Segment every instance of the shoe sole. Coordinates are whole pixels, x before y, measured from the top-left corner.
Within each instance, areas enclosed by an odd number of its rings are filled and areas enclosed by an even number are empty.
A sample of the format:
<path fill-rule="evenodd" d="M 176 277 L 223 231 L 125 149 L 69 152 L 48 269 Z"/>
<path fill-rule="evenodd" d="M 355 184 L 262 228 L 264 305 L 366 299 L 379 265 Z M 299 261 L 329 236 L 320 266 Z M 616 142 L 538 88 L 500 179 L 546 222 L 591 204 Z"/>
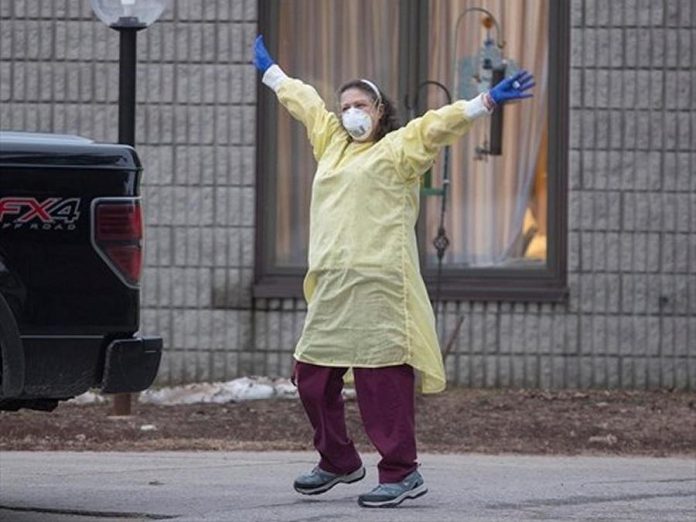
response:
<path fill-rule="evenodd" d="M 364 467 L 361 468 L 347 475 L 342 475 L 335 478 L 335 479 L 315 488 L 310 489 L 294 487 L 297 492 L 304 495 L 315 495 L 323 493 L 329 490 L 338 484 L 342 483 L 349 484 L 357 482 L 363 479 L 366 475 L 366 471 Z"/>
<path fill-rule="evenodd" d="M 404 501 L 408 499 L 416 499 L 426 494 L 428 490 L 424 483 L 421 485 L 404 493 L 397 498 L 384 501 L 366 501 L 358 498 L 358 504 L 363 507 L 372 508 L 389 508 L 398 506 Z"/>

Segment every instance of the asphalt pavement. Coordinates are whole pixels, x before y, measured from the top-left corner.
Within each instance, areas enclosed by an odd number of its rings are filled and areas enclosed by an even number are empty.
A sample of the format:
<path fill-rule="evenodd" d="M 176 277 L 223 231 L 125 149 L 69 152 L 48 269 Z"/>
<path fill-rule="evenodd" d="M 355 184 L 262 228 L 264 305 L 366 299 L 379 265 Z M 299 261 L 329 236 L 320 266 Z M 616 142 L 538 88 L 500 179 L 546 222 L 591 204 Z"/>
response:
<path fill-rule="evenodd" d="M 26 522 L 145 521 L 149 520 L 247 522 L 397 521 L 401 522 L 498 521 L 607 521 L 694 522 L 696 518 L 696 460 L 692 458 L 648 458 L 449 455 L 420 455 L 421 471 L 429 488 L 429 494 L 393 509 L 368 509 L 357 506 L 356 497 L 376 485 L 376 454 L 363 455 L 369 473 L 363 481 L 349 485 L 340 485 L 320 496 L 302 496 L 292 490 L 293 477 L 314 467 L 314 453 L 266 452 L 153 452 L 133 453 L 5 452 L 0 454 L 0 521 Z"/>

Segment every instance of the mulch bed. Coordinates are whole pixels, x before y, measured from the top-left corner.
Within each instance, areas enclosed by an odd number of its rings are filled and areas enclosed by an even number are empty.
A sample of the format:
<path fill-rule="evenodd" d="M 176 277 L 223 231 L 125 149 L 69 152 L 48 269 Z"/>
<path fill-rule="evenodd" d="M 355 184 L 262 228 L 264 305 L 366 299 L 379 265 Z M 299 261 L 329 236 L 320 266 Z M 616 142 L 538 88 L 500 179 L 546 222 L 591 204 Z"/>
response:
<path fill-rule="evenodd" d="M 417 431 L 420 452 L 455 452 L 577 455 L 582 454 L 646 455 L 654 456 L 696 455 L 696 393 L 660 391 L 619 391 L 472 390 L 455 388 L 441 394 L 417 397 Z M 0 451 L 17 450 L 130 451 L 176 450 L 312 450 L 312 434 L 300 402 L 293 399 L 270 399 L 217 405 L 210 404 L 158 406 L 135 403 L 131 417 L 113 417 L 111 403 L 89 405 L 61 404 L 54 412 L 0 412 Z M 346 407 L 349 432 L 361 450 L 373 449 L 362 430 L 356 400 L 349 400 Z"/>

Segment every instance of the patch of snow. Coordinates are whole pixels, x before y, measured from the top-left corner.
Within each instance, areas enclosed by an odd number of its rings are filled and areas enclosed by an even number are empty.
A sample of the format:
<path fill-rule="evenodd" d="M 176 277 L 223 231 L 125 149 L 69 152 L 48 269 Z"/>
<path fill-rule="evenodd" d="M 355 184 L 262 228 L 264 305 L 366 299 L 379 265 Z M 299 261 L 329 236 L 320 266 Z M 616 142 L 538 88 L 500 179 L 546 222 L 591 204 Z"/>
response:
<path fill-rule="evenodd" d="M 273 379 L 268 377 L 256 376 L 239 378 L 224 382 L 198 383 L 170 387 L 152 388 L 139 393 L 138 401 L 145 404 L 168 405 L 180 405 L 204 403 L 222 404 L 252 400 L 271 399 L 299 399 L 297 388 L 286 378 Z M 108 396 L 89 391 L 68 401 L 75 404 L 87 404 L 104 403 Z M 344 388 L 342 394 L 345 399 L 354 399 L 356 390 L 350 388 Z"/>
<path fill-rule="evenodd" d="M 97 393 L 90 391 L 88 391 L 71 399 L 66 402 L 76 404 L 98 404 L 103 403 L 107 400 L 105 397 Z"/>
<path fill-rule="evenodd" d="M 287 379 L 283 379 L 279 380 L 275 383 L 275 393 L 276 397 L 280 398 L 284 398 L 293 399 L 298 398 L 298 392 L 296 387 Z"/>
<path fill-rule="evenodd" d="M 168 405 L 181 404 L 208 403 L 224 404 L 226 403 L 275 398 L 298 398 L 297 390 L 288 379 L 271 379 L 267 377 L 259 377 L 253 376 L 240 378 L 225 382 L 205 383 L 197 383 L 173 387 L 165 387 L 158 389 L 149 389 L 141 392 L 139 400 L 143 403 Z"/>
<path fill-rule="evenodd" d="M 588 438 L 588 443 L 593 444 L 593 443 L 597 444 L 601 444 L 611 446 L 615 445 L 618 441 L 618 438 L 612 434 L 608 434 L 603 436 L 592 436 Z"/>

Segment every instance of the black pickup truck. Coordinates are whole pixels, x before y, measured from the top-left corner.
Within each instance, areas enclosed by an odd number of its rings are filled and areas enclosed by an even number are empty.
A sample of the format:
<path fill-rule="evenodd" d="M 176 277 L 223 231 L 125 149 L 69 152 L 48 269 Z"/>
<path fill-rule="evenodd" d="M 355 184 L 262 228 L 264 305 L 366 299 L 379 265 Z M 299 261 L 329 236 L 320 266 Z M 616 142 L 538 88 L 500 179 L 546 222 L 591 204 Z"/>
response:
<path fill-rule="evenodd" d="M 139 336 L 139 289 L 142 260 L 142 236 L 143 224 L 139 190 L 142 168 L 136 152 L 130 146 L 98 143 L 75 136 L 6 132 L 0 133 L 0 410 L 35 409 L 52 410 L 58 403 L 96 387 L 105 393 L 135 392 L 147 388 L 155 379 L 161 356 L 162 338 Z"/>

